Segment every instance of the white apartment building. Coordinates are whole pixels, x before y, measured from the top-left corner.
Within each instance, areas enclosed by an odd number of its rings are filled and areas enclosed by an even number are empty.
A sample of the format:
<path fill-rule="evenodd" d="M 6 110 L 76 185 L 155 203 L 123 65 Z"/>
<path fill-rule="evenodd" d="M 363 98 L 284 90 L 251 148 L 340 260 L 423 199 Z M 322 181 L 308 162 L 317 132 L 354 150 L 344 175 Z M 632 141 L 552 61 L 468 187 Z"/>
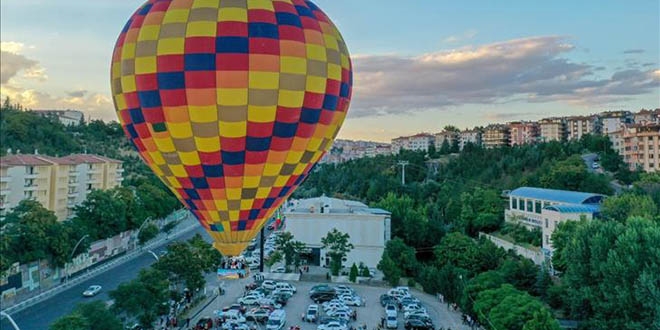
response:
<path fill-rule="evenodd" d="M 40 155 L 33 155 L 15 154 L 0 158 L 0 217 L 19 204 L 20 200 L 29 199 L 36 200 L 46 208 L 54 212 L 59 220 L 63 220 L 73 215 L 73 208 L 86 199 L 88 193 L 93 189 L 110 189 L 121 184 L 123 170 L 121 161 L 94 155 L 75 155 L 59 158 Z"/>
<path fill-rule="evenodd" d="M 392 140 L 392 151 L 395 155 L 401 151 L 399 150 L 424 151 L 428 151 L 431 145 L 435 145 L 435 139 L 434 135 L 426 133 L 422 133 L 411 136 L 399 137 Z"/>
<path fill-rule="evenodd" d="M 76 126 L 81 124 L 81 122 L 84 122 L 84 116 L 83 112 L 75 110 L 36 110 L 37 113 L 43 116 L 52 116 L 57 118 L 63 125 L 68 126 Z"/>
<path fill-rule="evenodd" d="M 562 118 L 546 118 L 539 121 L 540 133 L 540 137 L 541 141 L 545 142 L 556 141 L 561 141 L 565 139 L 566 135 L 566 121 Z"/>
<path fill-rule="evenodd" d="M 370 208 L 365 204 L 355 201 L 342 200 L 323 196 L 322 197 L 289 201 L 283 213 L 285 218 L 285 230 L 291 232 L 296 240 L 302 241 L 311 250 L 307 256 L 311 264 L 318 265 L 328 265 L 330 261 L 322 247 L 321 239 L 334 229 L 350 234 L 350 241 L 354 247 L 343 262 L 343 267 L 350 267 L 353 263 L 358 264 L 362 262 L 368 267 L 376 267 L 382 256 L 386 242 L 391 239 L 391 213 L 383 209 Z"/>
<path fill-rule="evenodd" d="M 614 132 L 620 131 L 626 125 L 632 123 L 634 118 L 633 114 L 629 111 L 614 111 L 610 112 L 604 112 L 599 115 L 602 126 L 602 135 L 609 135 Z"/>
<path fill-rule="evenodd" d="M 596 116 L 573 116 L 566 118 L 566 132 L 568 140 L 578 140 L 582 138 L 582 136 L 589 134 L 600 134 L 600 119 Z"/>
<path fill-rule="evenodd" d="M 474 130 L 465 130 L 460 132 L 459 149 L 461 150 L 469 143 L 471 143 L 475 145 L 481 145 L 482 141 L 482 132 L 476 129 L 472 129 Z"/>
<path fill-rule="evenodd" d="M 442 131 L 444 132 L 436 133 L 434 136 L 434 146 L 436 150 L 436 151 L 440 150 L 445 142 L 446 141 L 450 147 L 453 145 L 454 141 L 456 141 L 461 138 L 460 137 L 459 132 L 447 131 Z"/>

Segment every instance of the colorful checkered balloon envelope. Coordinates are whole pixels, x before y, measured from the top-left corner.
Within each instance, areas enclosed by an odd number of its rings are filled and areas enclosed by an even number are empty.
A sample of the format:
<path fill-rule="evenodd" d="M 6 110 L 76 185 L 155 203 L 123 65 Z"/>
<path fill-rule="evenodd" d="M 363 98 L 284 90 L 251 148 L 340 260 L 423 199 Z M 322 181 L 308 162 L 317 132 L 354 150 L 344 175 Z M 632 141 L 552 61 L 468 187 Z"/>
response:
<path fill-rule="evenodd" d="M 300 184 L 332 144 L 348 110 L 352 88 L 352 68 L 347 48 L 337 28 L 314 3 L 304 0 L 150 0 L 138 9 L 122 30 L 114 51 L 111 71 L 113 96 L 118 116 L 126 134 L 143 159 L 155 173 L 194 214 L 215 241 L 214 246 L 225 255 L 239 255 L 273 213 Z"/>

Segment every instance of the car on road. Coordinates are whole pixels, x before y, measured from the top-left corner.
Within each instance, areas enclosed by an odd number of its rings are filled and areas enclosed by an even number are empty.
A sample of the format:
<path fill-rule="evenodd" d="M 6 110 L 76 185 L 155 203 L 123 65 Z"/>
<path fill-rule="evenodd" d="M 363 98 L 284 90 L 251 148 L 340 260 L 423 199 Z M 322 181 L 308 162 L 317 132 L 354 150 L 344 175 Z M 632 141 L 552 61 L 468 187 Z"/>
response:
<path fill-rule="evenodd" d="M 303 314 L 302 319 L 303 321 L 315 323 L 318 319 L 319 311 L 319 305 L 315 304 L 312 304 L 308 306 L 307 311 Z"/>
<path fill-rule="evenodd" d="M 102 290 L 102 286 L 98 285 L 92 285 L 90 286 L 81 294 L 85 297 L 92 297 L 98 294 Z"/>
<path fill-rule="evenodd" d="M 277 268 L 271 270 L 272 273 L 285 273 L 286 271 L 285 267 L 283 266 L 280 266 L 276 267 Z"/>

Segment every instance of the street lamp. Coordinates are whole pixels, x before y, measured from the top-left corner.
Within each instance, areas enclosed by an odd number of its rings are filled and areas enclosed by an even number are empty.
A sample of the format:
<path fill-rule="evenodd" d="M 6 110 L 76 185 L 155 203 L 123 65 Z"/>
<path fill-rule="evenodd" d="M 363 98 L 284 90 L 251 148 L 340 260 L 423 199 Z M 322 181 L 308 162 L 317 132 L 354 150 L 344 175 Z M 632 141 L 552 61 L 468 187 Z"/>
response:
<path fill-rule="evenodd" d="M 159 261 L 159 258 L 156 253 L 155 254 L 152 250 L 148 250 L 148 254 L 149 253 L 154 257 L 156 261 Z"/>
<path fill-rule="evenodd" d="M 0 311 L 0 320 L 2 317 L 6 317 L 12 325 L 15 330 L 21 330 L 15 322 L 10 315 L 3 311 Z"/>
<path fill-rule="evenodd" d="M 77 242 L 72 251 L 70 255 L 70 260 L 73 261 L 73 256 L 76 250 L 82 241 L 90 235 L 86 234 Z M 69 277 L 69 273 L 68 268 L 69 263 L 67 263 L 66 265 L 65 263 L 66 273 L 65 282 L 68 282 Z"/>
<path fill-rule="evenodd" d="M 142 231 L 146 224 L 150 222 L 152 219 L 151 217 L 147 217 L 143 222 L 139 228 L 137 232 L 134 237 L 135 240 L 139 239 L 139 235 L 141 231 Z"/>

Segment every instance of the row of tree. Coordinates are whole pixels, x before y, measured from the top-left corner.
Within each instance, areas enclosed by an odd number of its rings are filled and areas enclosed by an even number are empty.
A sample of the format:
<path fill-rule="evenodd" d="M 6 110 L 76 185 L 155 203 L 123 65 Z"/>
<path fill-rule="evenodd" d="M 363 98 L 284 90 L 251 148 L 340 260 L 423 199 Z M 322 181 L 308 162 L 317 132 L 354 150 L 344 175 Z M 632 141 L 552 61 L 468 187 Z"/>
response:
<path fill-rule="evenodd" d="M 171 243 L 168 247 L 166 254 L 160 257 L 158 261 L 149 268 L 141 271 L 136 279 L 129 282 L 120 284 L 118 288 L 109 293 L 114 303 L 109 307 L 101 302 L 81 304 L 70 314 L 63 316 L 51 325 L 50 330 L 116 330 L 123 329 L 122 320 L 136 320 L 142 327 L 150 329 L 159 316 L 169 314 L 171 301 L 180 301 L 186 289 L 191 293 L 199 292 L 206 284 L 204 275 L 210 272 L 214 272 L 220 264 L 222 257 L 218 251 L 205 241 L 199 234 L 188 241 Z"/>
<path fill-rule="evenodd" d="M 0 238 L 0 273 L 6 272 L 12 264 L 17 262 L 23 264 L 46 259 L 53 267 L 63 267 L 72 257 L 87 250 L 91 242 L 111 237 L 125 231 L 137 229 L 148 219 L 159 219 L 165 217 L 179 207 L 178 201 L 166 191 L 148 182 L 143 182 L 135 188 L 119 187 L 108 190 L 93 190 L 83 202 L 74 209 L 75 215 L 67 221 L 59 222 L 53 212 L 43 207 L 39 202 L 31 200 L 23 200 L 7 214 L 0 228 L 3 234 Z M 144 227 L 140 233 L 140 244 L 158 235 L 158 229 L 153 223 Z M 86 235 L 88 235 L 80 244 L 76 251 L 72 251 L 76 243 Z"/>

